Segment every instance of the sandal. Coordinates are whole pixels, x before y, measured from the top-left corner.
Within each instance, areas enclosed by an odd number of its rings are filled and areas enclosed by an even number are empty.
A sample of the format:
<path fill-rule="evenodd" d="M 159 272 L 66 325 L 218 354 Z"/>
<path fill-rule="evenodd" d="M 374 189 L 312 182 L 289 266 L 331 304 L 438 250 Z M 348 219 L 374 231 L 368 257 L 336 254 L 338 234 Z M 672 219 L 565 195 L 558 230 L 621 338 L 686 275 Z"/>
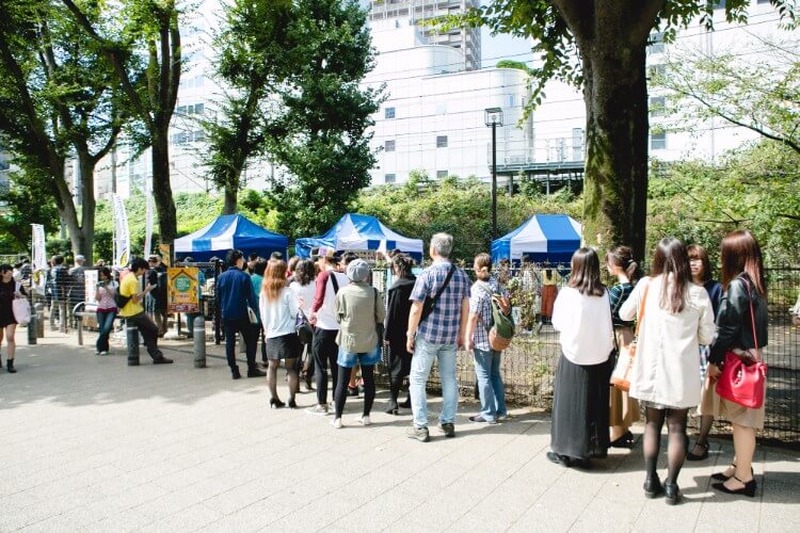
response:
<path fill-rule="evenodd" d="M 625 448 L 629 449 L 633 447 L 635 443 L 634 435 L 629 431 L 628 431 L 620 437 L 609 443 L 609 447 L 616 448 Z"/>
<path fill-rule="evenodd" d="M 709 443 L 702 444 L 695 442 L 694 448 L 687 453 L 686 458 L 687 461 L 699 461 L 707 459 L 709 455 Z M 695 448 L 700 448 L 704 451 L 702 453 L 698 454 L 693 453 Z"/>

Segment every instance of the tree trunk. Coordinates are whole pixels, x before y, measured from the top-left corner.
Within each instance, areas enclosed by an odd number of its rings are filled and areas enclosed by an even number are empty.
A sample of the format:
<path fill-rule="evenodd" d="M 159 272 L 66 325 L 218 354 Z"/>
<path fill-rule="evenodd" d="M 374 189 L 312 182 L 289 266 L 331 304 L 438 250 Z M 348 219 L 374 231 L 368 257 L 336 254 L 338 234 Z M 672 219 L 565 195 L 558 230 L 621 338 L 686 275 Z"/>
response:
<path fill-rule="evenodd" d="M 71 230 L 70 236 L 74 254 L 84 254 L 88 259 L 92 260 L 93 254 L 93 242 L 95 221 L 96 201 L 94 191 L 94 173 L 96 161 L 88 152 L 78 152 L 79 167 L 81 175 L 81 201 L 82 205 L 81 214 L 81 227 L 79 231 L 75 236 Z"/>
<path fill-rule="evenodd" d="M 631 246 L 637 259 L 641 260 L 645 255 L 648 152 L 648 108 L 645 60 L 646 46 L 620 42 L 618 45 L 582 46 L 585 87 L 587 145 L 583 233 L 587 244 L 596 246 L 603 252 L 617 245 L 624 244 Z"/>
<path fill-rule="evenodd" d="M 233 182 L 228 182 L 224 188 L 224 203 L 222 213 L 224 215 L 234 214 L 237 213 L 238 207 L 238 178 Z"/>
<path fill-rule="evenodd" d="M 153 131 L 152 158 L 153 193 L 158 217 L 160 242 L 164 244 L 172 244 L 177 236 L 177 225 L 176 210 L 171 189 L 169 165 L 168 122 L 158 128 L 159 131 Z"/>

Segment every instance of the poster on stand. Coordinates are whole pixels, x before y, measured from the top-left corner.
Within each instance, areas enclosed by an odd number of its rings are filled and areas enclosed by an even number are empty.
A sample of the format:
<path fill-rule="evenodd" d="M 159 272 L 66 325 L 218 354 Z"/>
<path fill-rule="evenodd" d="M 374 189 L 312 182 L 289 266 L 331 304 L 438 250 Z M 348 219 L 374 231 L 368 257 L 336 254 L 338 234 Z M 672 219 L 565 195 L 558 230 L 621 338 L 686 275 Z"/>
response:
<path fill-rule="evenodd" d="M 168 269 L 168 311 L 171 313 L 200 313 L 199 292 L 200 294 L 199 271 L 198 267 L 172 267 Z"/>

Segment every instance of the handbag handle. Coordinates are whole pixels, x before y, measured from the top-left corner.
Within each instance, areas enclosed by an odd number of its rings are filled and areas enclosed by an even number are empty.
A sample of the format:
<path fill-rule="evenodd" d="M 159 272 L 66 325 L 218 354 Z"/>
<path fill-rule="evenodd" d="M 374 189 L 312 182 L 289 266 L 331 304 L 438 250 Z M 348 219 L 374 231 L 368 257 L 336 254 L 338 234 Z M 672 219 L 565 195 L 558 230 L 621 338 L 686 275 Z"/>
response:
<path fill-rule="evenodd" d="M 642 299 L 639 306 L 639 310 L 637 314 L 637 321 L 636 328 L 634 334 L 634 338 L 638 338 L 639 332 L 645 313 L 645 305 L 649 288 L 651 281 L 648 281 L 644 288 L 643 295 Z"/>

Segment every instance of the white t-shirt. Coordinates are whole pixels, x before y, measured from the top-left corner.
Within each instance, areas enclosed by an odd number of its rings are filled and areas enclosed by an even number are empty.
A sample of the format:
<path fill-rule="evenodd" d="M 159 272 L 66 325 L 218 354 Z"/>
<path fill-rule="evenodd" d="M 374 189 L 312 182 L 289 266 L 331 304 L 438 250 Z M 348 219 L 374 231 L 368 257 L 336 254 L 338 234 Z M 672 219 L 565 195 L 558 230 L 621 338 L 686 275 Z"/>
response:
<path fill-rule="evenodd" d="M 317 318 L 316 327 L 326 330 L 338 331 L 341 328 L 334 314 L 334 307 L 336 296 L 334 291 L 333 284 L 329 277 L 326 281 L 325 295 L 322 305 L 316 313 Z M 336 276 L 339 290 L 349 284 L 349 280 L 346 275 L 338 272 L 331 271 L 329 276 Z"/>
<path fill-rule="evenodd" d="M 298 309 L 296 293 L 288 287 L 284 287 L 279 294 L 277 300 L 273 301 L 269 301 L 266 294 L 262 292 L 259 299 L 260 314 L 265 335 L 265 338 L 272 338 L 295 333 L 295 322 Z"/>
<path fill-rule="evenodd" d="M 563 287 L 555 300 L 552 318 L 552 325 L 560 334 L 560 344 L 565 357 L 571 362 L 581 365 L 592 365 L 606 362 L 613 347 L 613 330 L 609 298 L 607 290 L 602 296 L 588 296 L 571 287 Z"/>
<path fill-rule="evenodd" d="M 315 292 L 315 284 L 313 279 L 310 283 L 304 286 L 300 285 L 297 281 L 293 281 L 290 285 L 290 287 L 298 299 L 298 306 L 308 318 L 309 317 Z M 302 298 L 302 304 L 299 302 Z"/>

